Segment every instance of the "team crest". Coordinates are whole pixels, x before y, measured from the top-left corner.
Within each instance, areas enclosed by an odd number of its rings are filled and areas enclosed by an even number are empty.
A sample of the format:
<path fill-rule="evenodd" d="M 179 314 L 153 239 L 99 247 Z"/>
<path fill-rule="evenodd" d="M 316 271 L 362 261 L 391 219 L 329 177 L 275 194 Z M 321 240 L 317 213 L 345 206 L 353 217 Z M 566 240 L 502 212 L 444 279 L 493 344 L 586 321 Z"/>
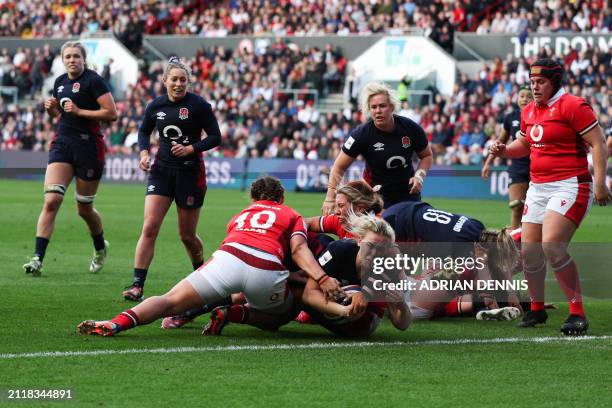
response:
<path fill-rule="evenodd" d="M 74 82 L 72 89 L 72 93 L 78 93 L 80 88 L 80 83 L 76 82 L 75 84 Z"/>
<path fill-rule="evenodd" d="M 188 118 L 188 113 L 189 115 L 188 108 L 180 108 L 179 113 L 179 119 L 184 120 Z"/>
<path fill-rule="evenodd" d="M 187 206 L 192 206 L 194 205 L 194 201 L 195 201 L 193 196 L 188 196 L 186 202 Z"/>
<path fill-rule="evenodd" d="M 403 149 L 404 148 L 407 148 L 411 146 L 411 141 L 409 137 L 407 136 L 403 136 L 401 140 Z"/>

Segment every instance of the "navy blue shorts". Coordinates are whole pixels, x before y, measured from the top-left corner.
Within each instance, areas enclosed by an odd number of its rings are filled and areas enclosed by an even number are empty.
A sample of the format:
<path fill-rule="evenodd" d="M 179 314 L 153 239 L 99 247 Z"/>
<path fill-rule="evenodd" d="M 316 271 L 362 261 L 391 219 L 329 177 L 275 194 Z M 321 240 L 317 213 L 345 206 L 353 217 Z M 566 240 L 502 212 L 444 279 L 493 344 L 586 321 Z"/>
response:
<path fill-rule="evenodd" d="M 172 198 L 175 200 L 177 206 L 186 209 L 202 208 L 207 187 L 203 162 L 198 168 L 190 169 L 178 169 L 162 166 L 156 163 L 152 167 L 149 173 L 146 195 L 160 195 Z"/>
<path fill-rule="evenodd" d="M 71 164 L 77 177 L 86 181 L 101 180 L 105 165 L 105 147 L 103 138 L 98 136 L 85 134 L 79 134 L 71 136 L 57 136 L 51 143 L 48 164 L 59 162 Z"/>
<path fill-rule="evenodd" d="M 519 166 L 515 166 L 517 167 L 511 165 L 508 169 L 509 181 L 509 185 L 520 183 L 530 183 L 530 174 L 529 167 Z"/>

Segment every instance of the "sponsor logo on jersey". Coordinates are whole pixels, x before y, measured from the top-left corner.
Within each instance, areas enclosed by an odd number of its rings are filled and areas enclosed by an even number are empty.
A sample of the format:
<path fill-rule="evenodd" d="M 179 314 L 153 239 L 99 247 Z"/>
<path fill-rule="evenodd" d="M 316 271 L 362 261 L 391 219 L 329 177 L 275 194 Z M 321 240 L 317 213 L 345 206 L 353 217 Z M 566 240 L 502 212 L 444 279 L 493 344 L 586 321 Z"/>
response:
<path fill-rule="evenodd" d="M 62 93 L 64 88 L 64 86 L 62 85 L 57 88 L 57 93 Z"/>
<path fill-rule="evenodd" d="M 81 83 L 78 82 L 74 83 L 72 89 L 72 93 L 78 93 L 80 88 L 80 84 Z"/>
<path fill-rule="evenodd" d="M 386 167 L 389 169 L 400 168 L 398 167 L 406 168 L 408 165 L 405 158 L 401 156 L 393 156 L 388 159 L 386 163 Z"/>
<path fill-rule="evenodd" d="M 319 258 L 318 261 L 321 266 L 323 266 L 329 262 L 332 258 L 333 257 L 329 251 L 325 251 Z"/>
<path fill-rule="evenodd" d="M 535 142 L 539 142 L 543 139 L 544 130 L 542 126 L 537 124 L 535 124 L 531 127 L 530 131 L 530 135 L 531 139 Z"/>
<path fill-rule="evenodd" d="M 349 137 L 346 141 L 344 145 L 344 146 L 346 149 L 350 149 L 355 141 L 356 140 L 352 137 Z"/>
<path fill-rule="evenodd" d="M 375 151 L 383 151 L 384 149 L 384 143 L 378 142 L 372 146 L 375 148 Z"/>
<path fill-rule="evenodd" d="M 59 104 L 62 109 L 64 109 L 64 106 L 66 102 L 71 101 L 71 99 L 67 97 L 63 97 L 62 99 L 61 97 Z"/>
<path fill-rule="evenodd" d="M 411 146 L 411 141 L 409 137 L 407 136 L 403 136 L 401 140 L 403 149 L 404 148 L 407 148 Z"/>
<path fill-rule="evenodd" d="M 188 118 L 188 114 L 189 114 L 188 108 L 184 108 L 184 107 L 179 109 L 179 119 L 184 120 Z"/>
<path fill-rule="evenodd" d="M 157 118 L 155 119 L 160 120 L 164 120 L 166 115 L 166 113 L 161 111 L 156 113 Z"/>
<path fill-rule="evenodd" d="M 181 129 L 177 126 L 173 125 L 168 125 L 163 128 L 162 133 L 164 137 L 170 139 L 173 146 L 178 143 L 178 142 L 183 136 Z M 186 144 L 189 142 L 188 136 L 184 136 L 186 137 L 179 143 Z"/>

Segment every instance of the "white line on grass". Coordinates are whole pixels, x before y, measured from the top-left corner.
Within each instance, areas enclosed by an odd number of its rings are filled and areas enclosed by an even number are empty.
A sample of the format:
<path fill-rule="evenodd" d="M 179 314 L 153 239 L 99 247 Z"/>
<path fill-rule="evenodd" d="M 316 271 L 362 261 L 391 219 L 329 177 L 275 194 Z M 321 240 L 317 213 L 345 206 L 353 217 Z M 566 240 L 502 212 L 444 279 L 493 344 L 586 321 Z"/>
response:
<path fill-rule="evenodd" d="M 113 355 L 155 353 L 186 353 L 209 352 L 236 351 L 294 350 L 299 349 L 327 349 L 373 347 L 404 347 L 446 345 L 521 343 L 543 343 L 566 342 L 575 342 L 605 340 L 612 340 L 612 335 L 602 336 L 562 337 L 545 337 L 523 338 L 519 337 L 505 338 L 479 339 L 433 340 L 406 342 L 397 341 L 393 342 L 345 342 L 339 343 L 335 342 L 323 343 L 319 342 L 303 344 L 281 344 L 259 345 L 192 347 L 160 348 L 154 349 L 97 350 L 89 351 L 70 351 L 38 352 L 7 354 L 0 354 L 0 360 L 27 358 L 52 357 L 59 357 Z"/>

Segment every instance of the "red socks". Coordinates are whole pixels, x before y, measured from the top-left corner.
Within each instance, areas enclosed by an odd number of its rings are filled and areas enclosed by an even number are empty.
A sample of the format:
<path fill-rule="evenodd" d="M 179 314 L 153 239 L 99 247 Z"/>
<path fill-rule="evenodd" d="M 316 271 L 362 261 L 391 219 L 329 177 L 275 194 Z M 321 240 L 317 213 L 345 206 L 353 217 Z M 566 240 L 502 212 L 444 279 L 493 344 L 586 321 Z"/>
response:
<path fill-rule="evenodd" d="M 233 305 L 229 308 L 228 317 L 229 321 L 235 323 L 243 323 L 247 321 L 249 314 L 249 310 L 247 306 L 241 305 Z"/>
<path fill-rule="evenodd" d="M 524 269 L 524 274 L 528 284 L 528 290 L 531 300 L 531 304 L 530 309 L 533 311 L 544 311 L 545 280 L 546 272 L 546 264 L 543 263 L 534 269 L 528 269 L 526 265 Z"/>
<path fill-rule="evenodd" d="M 569 314 L 576 315 L 583 317 L 585 316 L 582 300 L 578 270 L 576 265 L 572 258 L 568 255 L 564 260 L 555 265 L 551 265 L 554 269 L 556 278 L 559 283 L 561 288 L 565 294 L 569 304 Z"/>
<path fill-rule="evenodd" d="M 139 319 L 135 312 L 131 308 L 122 312 L 112 319 L 111 322 L 119 325 L 120 331 L 127 330 L 136 326 L 139 324 Z"/>
<path fill-rule="evenodd" d="M 453 299 L 452 300 L 444 306 L 443 315 L 443 316 L 448 317 L 455 317 L 460 315 L 459 306 L 460 306 L 461 296 L 460 296 Z"/>

